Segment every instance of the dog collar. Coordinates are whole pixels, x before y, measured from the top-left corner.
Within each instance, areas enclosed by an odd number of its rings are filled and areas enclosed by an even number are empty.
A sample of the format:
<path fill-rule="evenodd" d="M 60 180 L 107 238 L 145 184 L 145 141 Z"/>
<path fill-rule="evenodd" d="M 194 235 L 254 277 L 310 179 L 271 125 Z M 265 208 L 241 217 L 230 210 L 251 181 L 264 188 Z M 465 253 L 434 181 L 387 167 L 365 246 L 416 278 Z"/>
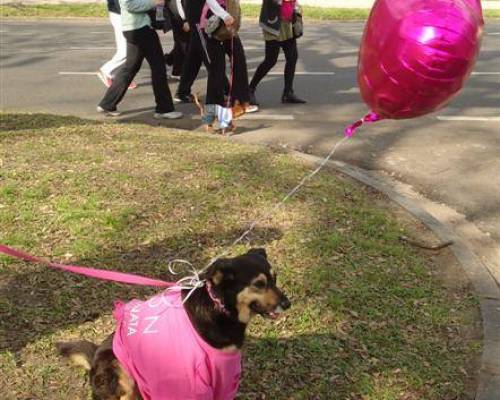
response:
<path fill-rule="evenodd" d="M 207 280 L 205 284 L 207 291 L 208 294 L 210 298 L 213 302 L 217 310 L 222 313 L 226 315 L 230 315 L 229 311 L 226 309 L 221 299 L 214 295 L 213 286 L 211 282 Z"/>

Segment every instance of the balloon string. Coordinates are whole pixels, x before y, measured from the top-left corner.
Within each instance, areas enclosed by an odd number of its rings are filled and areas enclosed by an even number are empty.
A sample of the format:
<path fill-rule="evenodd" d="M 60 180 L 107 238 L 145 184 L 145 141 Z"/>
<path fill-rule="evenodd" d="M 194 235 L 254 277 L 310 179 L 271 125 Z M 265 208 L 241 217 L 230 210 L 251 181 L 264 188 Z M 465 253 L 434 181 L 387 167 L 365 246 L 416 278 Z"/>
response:
<path fill-rule="evenodd" d="M 359 127 L 365 123 L 371 123 L 379 121 L 383 119 L 383 117 L 382 117 L 375 112 L 370 112 L 370 113 L 366 115 L 366 116 L 350 125 L 345 129 L 344 133 L 346 137 L 352 137 L 356 132 Z"/>
<path fill-rule="evenodd" d="M 274 214 L 293 196 L 312 178 L 319 172 L 321 171 L 334 155 L 339 147 L 348 139 L 348 137 L 344 137 L 334 145 L 330 152 L 321 162 L 315 170 L 304 176 L 298 184 L 283 197 L 281 201 L 261 217 L 252 222 L 247 229 L 222 252 L 218 255 L 210 260 L 210 261 L 200 272 L 200 273 L 206 270 L 219 259 L 227 255 L 232 248 L 244 240 L 254 229 L 258 224 L 267 220 Z"/>

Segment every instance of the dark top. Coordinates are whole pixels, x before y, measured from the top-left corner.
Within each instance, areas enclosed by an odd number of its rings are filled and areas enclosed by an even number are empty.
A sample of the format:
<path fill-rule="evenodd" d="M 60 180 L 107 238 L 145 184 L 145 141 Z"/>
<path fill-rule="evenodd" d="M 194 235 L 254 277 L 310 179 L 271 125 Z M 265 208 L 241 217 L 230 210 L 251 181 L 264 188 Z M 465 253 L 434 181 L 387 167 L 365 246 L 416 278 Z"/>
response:
<path fill-rule="evenodd" d="M 108 11 L 111 12 L 119 14 L 121 14 L 121 8 L 120 10 L 119 0 L 107 0 L 107 3 Z"/>
<path fill-rule="evenodd" d="M 281 23 L 280 12 L 281 14 L 281 6 L 278 1 L 274 0 L 263 0 L 259 22 L 259 24 L 263 30 L 277 36 L 279 35 Z"/>
<path fill-rule="evenodd" d="M 200 22 L 202 11 L 205 4 L 205 0 L 187 0 L 186 3 L 185 11 L 187 20 L 191 26 L 192 25 L 199 24 Z"/>

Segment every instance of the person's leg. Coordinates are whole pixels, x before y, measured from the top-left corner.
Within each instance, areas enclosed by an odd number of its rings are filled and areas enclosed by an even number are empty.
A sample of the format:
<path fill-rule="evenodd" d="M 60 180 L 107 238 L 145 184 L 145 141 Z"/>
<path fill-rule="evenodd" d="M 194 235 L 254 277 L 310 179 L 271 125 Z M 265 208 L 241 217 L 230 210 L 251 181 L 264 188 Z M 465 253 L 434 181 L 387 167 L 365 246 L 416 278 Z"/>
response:
<path fill-rule="evenodd" d="M 124 32 L 127 41 L 126 60 L 125 64 L 118 70 L 117 74 L 113 80 L 111 87 L 107 90 L 99 105 L 104 111 L 115 111 L 117 106 L 122 99 L 133 79 L 140 69 L 144 56 L 137 40 L 137 31 L 132 31 L 128 32 Z"/>
<path fill-rule="evenodd" d="M 162 47 L 157 32 L 149 27 L 144 32 L 143 37 L 140 42 L 140 46 L 151 69 L 152 83 L 156 104 L 156 113 L 164 114 L 174 111 L 174 107 L 170 91 L 167 80 L 166 66 L 165 66 Z"/>
<path fill-rule="evenodd" d="M 293 84 L 295 75 L 295 71 L 298 58 L 297 40 L 294 38 L 281 42 L 281 46 L 284 52 L 286 61 L 284 76 L 285 82 L 284 90 L 282 100 L 283 103 L 288 103 L 301 104 L 306 102 L 294 95 Z"/>
<path fill-rule="evenodd" d="M 206 102 L 207 106 L 211 104 L 224 106 L 224 82 L 226 78 L 225 73 L 225 51 L 223 43 L 214 39 L 207 39 L 207 48 L 210 61 L 210 67 L 208 72 L 208 76 Z"/>
<path fill-rule="evenodd" d="M 114 30 L 115 40 L 117 50 L 111 60 L 110 60 L 101 67 L 101 71 L 107 76 L 114 78 L 117 71 L 126 61 L 127 49 L 127 43 L 122 31 L 121 17 L 120 14 L 110 12 L 109 17 Z"/>
<path fill-rule="evenodd" d="M 230 40 L 224 42 L 225 51 L 232 60 L 233 62 L 233 72 L 232 93 L 230 93 L 233 105 L 237 100 L 242 104 L 248 104 L 250 101 L 248 78 L 248 72 L 246 58 L 244 48 L 240 39 L 237 35 L 232 41 Z"/>
<path fill-rule="evenodd" d="M 196 27 L 192 25 L 188 51 L 184 63 L 180 82 L 177 89 L 177 95 L 182 101 L 184 97 L 189 97 L 191 94 L 191 88 L 198 74 L 205 57 L 204 55 L 205 51 L 202 46 L 199 34 Z"/>
<path fill-rule="evenodd" d="M 260 82 L 267 74 L 276 64 L 278 59 L 280 49 L 280 45 L 278 41 L 275 40 L 265 41 L 265 57 L 262 63 L 260 64 L 255 73 L 250 84 L 250 89 L 254 91 Z"/>
<path fill-rule="evenodd" d="M 287 93 L 293 91 L 293 84 L 295 73 L 296 66 L 298 58 L 298 53 L 296 39 L 290 39 L 285 41 L 281 42 L 281 46 L 284 52 L 286 61 L 285 68 L 284 76 L 285 80 L 284 92 Z"/>
<path fill-rule="evenodd" d="M 172 28 L 174 43 L 173 49 L 171 53 L 172 61 L 172 76 L 179 76 L 182 74 L 182 70 L 184 61 L 184 52 L 182 40 L 182 27 L 178 21 L 172 20 Z"/>

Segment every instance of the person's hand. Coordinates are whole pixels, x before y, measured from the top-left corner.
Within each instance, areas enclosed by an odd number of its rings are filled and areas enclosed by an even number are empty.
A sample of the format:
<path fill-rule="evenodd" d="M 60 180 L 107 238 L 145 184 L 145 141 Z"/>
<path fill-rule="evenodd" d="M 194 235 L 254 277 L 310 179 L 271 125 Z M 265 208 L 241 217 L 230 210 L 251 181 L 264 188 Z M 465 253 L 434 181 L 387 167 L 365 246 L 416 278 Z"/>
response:
<path fill-rule="evenodd" d="M 188 22 L 184 22 L 182 28 L 184 32 L 189 32 L 190 30 L 190 26 Z"/>
<path fill-rule="evenodd" d="M 158 6 L 164 6 L 165 4 L 165 0 L 155 0 L 155 5 Z"/>
<path fill-rule="evenodd" d="M 231 27 L 235 22 L 234 18 L 230 15 L 228 15 L 224 20 L 224 22 L 227 27 Z"/>

